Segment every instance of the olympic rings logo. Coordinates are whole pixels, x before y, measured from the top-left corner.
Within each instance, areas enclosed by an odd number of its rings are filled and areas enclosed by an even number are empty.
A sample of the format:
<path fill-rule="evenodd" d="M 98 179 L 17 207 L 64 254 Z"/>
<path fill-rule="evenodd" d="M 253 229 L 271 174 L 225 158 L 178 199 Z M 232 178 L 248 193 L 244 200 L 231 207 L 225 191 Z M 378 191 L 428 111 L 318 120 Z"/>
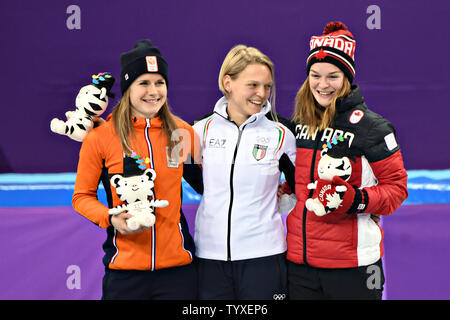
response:
<path fill-rule="evenodd" d="M 274 300 L 282 300 L 286 299 L 286 294 L 274 294 L 273 297 Z"/>

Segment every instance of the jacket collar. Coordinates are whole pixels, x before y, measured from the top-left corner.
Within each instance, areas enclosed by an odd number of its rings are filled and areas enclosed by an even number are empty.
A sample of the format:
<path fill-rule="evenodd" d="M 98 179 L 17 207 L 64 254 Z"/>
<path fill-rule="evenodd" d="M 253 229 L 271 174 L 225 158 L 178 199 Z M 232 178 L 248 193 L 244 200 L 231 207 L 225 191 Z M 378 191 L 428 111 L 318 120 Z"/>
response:
<path fill-rule="evenodd" d="M 132 121 L 135 128 L 144 128 L 148 126 L 149 124 L 149 127 L 157 127 L 161 128 L 162 126 L 162 121 L 158 115 L 158 117 L 150 118 L 144 118 L 132 116 Z"/>
<path fill-rule="evenodd" d="M 356 106 L 364 103 L 364 99 L 362 95 L 358 86 L 354 85 L 350 94 L 336 100 L 336 109 L 338 113 L 342 113 Z"/>
<path fill-rule="evenodd" d="M 223 97 L 219 99 L 216 103 L 214 108 L 214 112 L 223 118 L 232 121 L 229 117 L 227 112 L 228 102 L 227 98 L 224 95 Z M 263 118 L 265 118 L 265 116 L 271 109 L 271 105 L 269 101 L 267 101 L 259 113 L 257 113 L 249 117 L 241 126 L 244 125 L 258 121 Z"/>
<path fill-rule="evenodd" d="M 132 121 L 135 128 L 143 128 L 147 126 L 147 118 L 141 118 L 133 116 L 132 117 Z M 162 127 L 162 121 L 159 116 L 158 117 L 150 118 L 148 119 L 150 124 L 150 127 Z M 106 121 L 108 121 L 112 119 L 112 113 L 111 113 L 107 116 Z"/>

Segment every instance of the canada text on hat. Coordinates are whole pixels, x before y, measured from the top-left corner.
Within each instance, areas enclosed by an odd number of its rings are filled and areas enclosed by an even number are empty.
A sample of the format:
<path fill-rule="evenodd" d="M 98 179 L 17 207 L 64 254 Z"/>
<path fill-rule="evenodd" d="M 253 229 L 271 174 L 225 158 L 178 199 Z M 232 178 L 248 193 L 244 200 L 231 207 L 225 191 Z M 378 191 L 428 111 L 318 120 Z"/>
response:
<path fill-rule="evenodd" d="M 340 22 L 330 22 L 325 28 L 321 36 L 312 36 L 310 42 L 310 51 L 307 60 L 307 70 L 309 73 L 309 67 L 316 62 L 328 62 L 333 63 L 339 67 L 350 79 L 352 81 L 355 74 L 355 65 L 354 61 L 355 49 L 356 44 L 352 34 L 344 24 Z"/>
<path fill-rule="evenodd" d="M 313 36 L 310 41 L 310 51 L 318 47 L 331 47 L 344 52 L 354 60 L 355 46 L 355 40 L 352 39 L 344 35 L 339 35 L 335 36 Z"/>
<path fill-rule="evenodd" d="M 355 40 L 352 39 L 344 35 L 339 35 L 335 36 L 313 36 L 310 41 L 310 51 L 322 46 L 322 50 L 315 51 L 311 53 L 308 57 L 307 62 L 314 56 L 320 61 L 321 55 L 330 55 L 338 59 L 342 60 L 352 71 L 353 75 L 355 74 L 355 70 L 350 61 L 345 56 L 334 50 L 327 50 L 327 48 L 333 48 L 344 53 L 348 56 L 354 61 L 355 45 Z"/>

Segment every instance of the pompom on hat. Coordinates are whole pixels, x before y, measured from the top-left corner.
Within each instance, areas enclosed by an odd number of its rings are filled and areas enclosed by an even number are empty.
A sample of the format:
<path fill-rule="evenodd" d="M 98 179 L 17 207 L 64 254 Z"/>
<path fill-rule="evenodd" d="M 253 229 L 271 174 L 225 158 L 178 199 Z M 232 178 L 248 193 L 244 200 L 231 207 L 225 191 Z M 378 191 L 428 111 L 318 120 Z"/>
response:
<path fill-rule="evenodd" d="M 330 22 L 325 26 L 322 36 L 312 36 L 310 42 L 310 51 L 307 60 L 307 74 L 309 74 L 310 68 L 314 63 L 323 62 L 331 63 L 338 67 L 347 77 L 352 84 L 355 74 L 355 65 L 354 61 L 355 47 L 356 43 L 352 34 L 348 29 L 346 25 L 341 22 Z"/>
<path fill-rule="evenodd" d="M 165 80 L 168 87 L 168 65 L 158 48 L 154 46 L 150 40 L 141 40 L 136 42 L 134 48 L 127 52 L 123 53 L 120 57 L 121 66 L 120 83 L 121 93 L 123 94 L 133 82 L 136 78 L 145 73 L 156 73 L 161 74 Z"/>

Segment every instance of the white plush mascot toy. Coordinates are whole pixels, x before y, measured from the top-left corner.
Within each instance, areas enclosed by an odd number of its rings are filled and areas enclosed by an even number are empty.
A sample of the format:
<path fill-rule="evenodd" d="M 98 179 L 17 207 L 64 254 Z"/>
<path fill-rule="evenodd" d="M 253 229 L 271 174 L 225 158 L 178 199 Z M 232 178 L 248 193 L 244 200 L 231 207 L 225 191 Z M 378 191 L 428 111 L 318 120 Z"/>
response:
<path fill-rule="evenodd" d="M 323 147 L 317 169 L 320 180 L 313 183 L 308 184 L 307 188 L 315 191 L 312 198 L 307 199 L 305 204 L 307 209 L 314 212 L 318 216 L 323 216 L 337 209 L 342 203 L 344 193 L 348 190 L 347 186 L 343 185 L 337 185 L 330 184 L 334 177 L 338 177 L 345 181 L 346 181 L 350 178 L 352 171 L 351 163 L 349 157 L 345 156 L 346 152 L 348 149 L 348 142 L 341 136 L 332 138 L 332 143 L 328 142 Z"/>
<path fill-rule="evenodd" d="M 138 155 L 132 158 L 128 157 L 124 157 L 124 175 L 117 174 L 113 175 L 110 180 L 112 186 L 114 186 L 119 197 L 125 204 L 109 209 L 109 215 L 117 215 L 125 211 L 133 217 L 126 219 L 128 228 L 132 230 L 136 230 L 143 226 L 148 227 L 153 226 L 156 220 L 154 210 L 155 207 L 165 207 L 169 205 L 168 200 L 156 200 L 154 193 L 154 181 L 156 177 L 156 172 L 151 168 L 144 170 L 140 168 L 136 168 L 135 161 L 142 162 Z"/>
<path fill-rule="evenodd" d="M 67 135 L 71 139 L 81 142 L 94 125 L 93 118 L 101 115 L 106 109 L 108 105 L 108 96 L 113 97 L 114 96 L 110 91 L 115 81 L 114 77 L 107 73 L 101 73 L 92 76 L 92 83 L 81 88 L 76 98 L 75 105 L 75 110 L 66 112 L 66 121 L 55 118 L 51 120 L 50 127 L 52 132 L 63 135 Z"/>

